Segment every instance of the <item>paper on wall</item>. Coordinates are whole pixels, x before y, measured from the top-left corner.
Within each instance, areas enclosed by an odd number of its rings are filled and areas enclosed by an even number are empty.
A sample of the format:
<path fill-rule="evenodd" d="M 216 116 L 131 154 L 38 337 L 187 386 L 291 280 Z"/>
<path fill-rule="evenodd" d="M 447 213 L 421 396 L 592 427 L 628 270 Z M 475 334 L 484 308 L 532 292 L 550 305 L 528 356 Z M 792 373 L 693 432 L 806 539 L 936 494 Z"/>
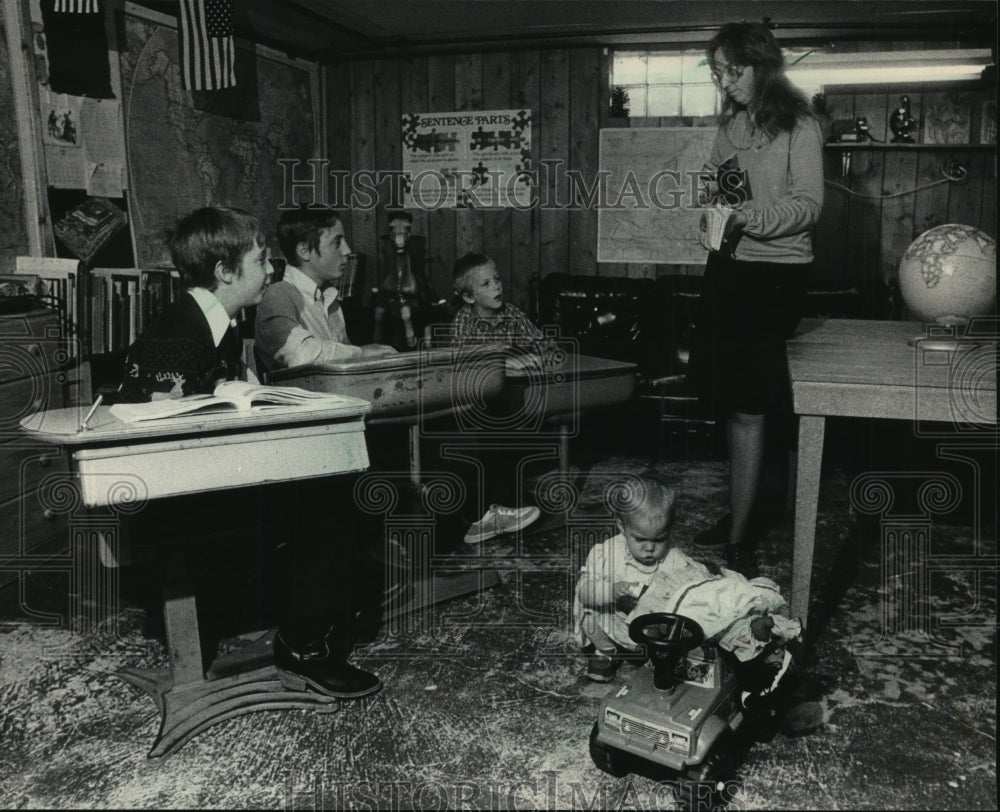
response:
<path fill-rule="evenodd" d="M 86 185 L 86 192 L 92 196 L 118 198 L 122 197 L 124 173 L 121 165 L 113 163 L 96 163 L 88 162 L 88 179 Z"/>
<path fill-rule="evenodd" d="M 86 161 L 82 152 L 76 149 L 66 149 L 58 147 L 48 146 L 45 151 L 48 180 L 48 185 L 56 188 L 83 189 L 87 183 Z"/>
<path fill-rule="evenodd" d="M 124 143 L 121 134 L 122 129 L 120 103 L 116 100 L 86 99 L 83 105 L 81 112 L 83 130 L 86 135 L 85 147 L 89 161 L 97 163 L 124 165 L 126 160 Z"/>

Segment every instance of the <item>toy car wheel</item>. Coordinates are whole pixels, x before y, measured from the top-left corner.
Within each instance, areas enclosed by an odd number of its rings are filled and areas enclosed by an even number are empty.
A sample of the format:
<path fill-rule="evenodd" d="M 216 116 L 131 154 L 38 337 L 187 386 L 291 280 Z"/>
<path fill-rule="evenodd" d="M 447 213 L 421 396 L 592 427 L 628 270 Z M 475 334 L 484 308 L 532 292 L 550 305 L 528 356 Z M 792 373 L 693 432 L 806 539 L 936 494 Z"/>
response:
<path fill-rule="evenodd" d="M 597 739 L 599 731 L 598 724 L 595 723 L 590 734 L 589 747 L 591 757 L 595 765 L 600 769 L 616 777 L 626 776 L 630 771 L 628 755 L 605 745 Z"/>
<path fill-rule="evenodd" d="M 726 782 L 733 778 L 733 738 L 731 734 L 721 735 L 711 751 L 701 763 L 687 768 L 678 786 L 678 799 L 680 808 L 692 812 L 707 812 L 724 808 L 730 799 L 725 789 Z"/>

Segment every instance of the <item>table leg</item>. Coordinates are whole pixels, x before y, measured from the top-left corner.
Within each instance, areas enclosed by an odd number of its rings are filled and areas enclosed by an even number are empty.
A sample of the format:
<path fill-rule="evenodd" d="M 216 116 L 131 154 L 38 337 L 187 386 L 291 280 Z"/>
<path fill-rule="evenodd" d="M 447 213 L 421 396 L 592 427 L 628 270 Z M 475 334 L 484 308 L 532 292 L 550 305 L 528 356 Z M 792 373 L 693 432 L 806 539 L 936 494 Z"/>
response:
<path fill-rule="evenodd" d="M 420 436 L 420 423 L 415 423 L 410 426 L 408 431 L 409 445 L 409 454 L 410 476 L 411 483 L 414 488 L 419 491 L 421 484 L 421 459 Z"/>
<path fill-rule="evenodd" d="M 821 416 L 803 415 L 799 419 L 798 449 L 796 479 L 796 494 L 792 572 L 791 609 L 792 616 L 801 619 L 804 628 L 807 623 L 812 572 L 818 500 L 825 427 L 825 418 Z"/>
<path fill-rule="evenodd" d="M 148 756 L 154 758 L 168 754 L 208 727 L 242 714 L 259 710 L 294 708 L 313 708 L 329 713 L 338 709 L 339 701 L 334 697 L 286 688 L 281 681 L 272 660 L 271 635 L 262 637 L 246 651 L 239 652 L 226 661 L 215 664 L 206 678 L 202 659 L 196 602 L 192 583 L 186 575 L 180 577 L 175 568 L 181 566 L 180 553 L 175 553 L 165 570 L 175 575 L 164 589 L 164 613 L 169 669 L 121 668 L 118 675 L 125 681 L 150 695 L 156 704 L 161 716 L 160 728 Z"/>

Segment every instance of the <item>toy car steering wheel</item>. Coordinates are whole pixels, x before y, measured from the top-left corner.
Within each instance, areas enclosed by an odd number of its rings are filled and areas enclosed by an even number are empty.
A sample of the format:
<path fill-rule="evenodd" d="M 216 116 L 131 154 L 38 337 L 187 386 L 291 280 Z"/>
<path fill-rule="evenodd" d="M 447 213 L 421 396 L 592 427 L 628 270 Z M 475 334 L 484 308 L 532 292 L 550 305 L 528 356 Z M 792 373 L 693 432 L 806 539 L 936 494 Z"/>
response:
<path fill-rule="evenodd" d="M 679 654 L 684 654 L 699 646 L 704 642 L 705 636 L 701 626 L 691 618 L 681 615 L 663 612 L 654 612 L 637 617 L 629 625 L 629 636 L 636 643 L 650 646 L 654 650 Z"/>
<path fill-rule="evenodd" d="M 629 636 L 636 643 L 647 646 L 647 650 L 654 669 L 654 686 L 662 690 L 671 690 L 676 683 L 674 672 L 676 666 L 683 655 L 702 644 L 705 638 L 704 631 L 698 623 L 689 617 L 671 613 L 655 612 L 636 617 L 629 625 Z"/>

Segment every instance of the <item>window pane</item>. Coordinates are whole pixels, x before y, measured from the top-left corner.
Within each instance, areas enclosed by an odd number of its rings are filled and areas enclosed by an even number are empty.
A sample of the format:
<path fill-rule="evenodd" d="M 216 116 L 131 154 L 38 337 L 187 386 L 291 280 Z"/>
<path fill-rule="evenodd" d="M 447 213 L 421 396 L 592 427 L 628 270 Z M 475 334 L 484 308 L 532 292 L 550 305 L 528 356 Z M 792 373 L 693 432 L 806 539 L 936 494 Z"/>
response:
<path fill-rule="evenodd" d="M 646 116 L 646 102 L 647 90 L 645 86 L 632 86 L 627 88 L 629 96 L 629 113 L 631 117 L 642 117 Z"/>
<path fill-rule="evenodd" d="M 686 52 L 683 56 L 682 78 L 681 81 L 686 84 L 689 83 L 711 82 L 710 69 L 703 51 Z"/>
<path fill-rule="evenodd" d="M 681 114 L 681 87 L 677 85 L 650 86 L 648 100 L 648 116 L 675 116 Z"/>
<path fill-rule="evenodd" d="M 612 85 L 624 85 L 640 83 L 645 85 L 646 79 L 646 60 L 644 55 L 632 53 L 615 54 L 612 75 Z"/>
<path fill-rule="evenodd" d="M 655 54 L 648 58 L 648 74 L 647 81 L 649 85 L 672 83 L 679 83 L 681 80 L 682 60 L 680 56 Z"/>
<path fill-rule="evenodd" d="M 682 116 L 710 116 L 715 114 L 718 97 L 718 93 L 714 85 L 684 85 L 683 89 L 682 110 Z"/>

